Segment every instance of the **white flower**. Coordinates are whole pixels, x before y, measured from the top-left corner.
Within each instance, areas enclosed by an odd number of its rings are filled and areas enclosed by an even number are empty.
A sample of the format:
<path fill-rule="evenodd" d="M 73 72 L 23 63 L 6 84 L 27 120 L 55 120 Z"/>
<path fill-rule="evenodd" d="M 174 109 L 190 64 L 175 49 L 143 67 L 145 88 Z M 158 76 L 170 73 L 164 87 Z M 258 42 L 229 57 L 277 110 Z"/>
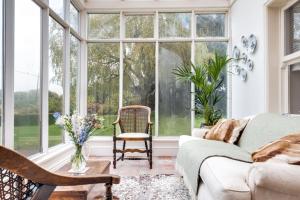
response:
<path fill-rule="evenodd" d="M 60 126 L 64 126 L 65 122 L 64 124 L 64 117 L 62 116 L 58 118 L 57 119 L 55 123 L 55 124 Z"/>

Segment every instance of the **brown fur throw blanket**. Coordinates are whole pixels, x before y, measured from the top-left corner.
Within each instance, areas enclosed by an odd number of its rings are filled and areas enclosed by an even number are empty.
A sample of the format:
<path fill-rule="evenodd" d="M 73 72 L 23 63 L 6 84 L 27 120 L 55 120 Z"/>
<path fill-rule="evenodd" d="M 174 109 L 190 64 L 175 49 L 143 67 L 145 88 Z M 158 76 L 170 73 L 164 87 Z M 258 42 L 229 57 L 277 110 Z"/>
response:
<path fill-rule="evenodd" d="M 262 162 L 266 161 L 270 159 L 275 160 L 279 160 L 292 164 L 300 165 L 300 133 L 296 133 L 298 134 L 291 134 L 287 136 L 280 138 L 280 139 L 266 145 L 262 147 L 256 151 L 252 153 L 252 157 L 253 161 L 258 162 Z"/>

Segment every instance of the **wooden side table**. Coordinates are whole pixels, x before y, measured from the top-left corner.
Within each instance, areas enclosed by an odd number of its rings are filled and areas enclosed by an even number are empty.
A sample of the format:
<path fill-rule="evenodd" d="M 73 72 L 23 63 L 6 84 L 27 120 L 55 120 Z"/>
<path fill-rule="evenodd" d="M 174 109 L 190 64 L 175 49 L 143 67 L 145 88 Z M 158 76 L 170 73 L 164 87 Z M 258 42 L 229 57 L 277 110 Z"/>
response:
<path fill-rule="evenodd" d="M 79 186 L 62 186 L 56 187 L 55 191 L 51 194 L 50 200 L 87 200 L 88 193 L 89 193 L 94 186 L 95 185 L 81 185 Z M 92 176 L 102 174 L 109 174 L 110 165 L 110 161 L 88 161 L 86 166 L 90 168 L 83 174 L 75 174 L 67 172 L 71 169 L 71 163 L 67 164 L 57 171 L 57 173 L 67 176 Z M 105 185 L 107 190 L 107 194 L 105 195 L 111 195 L 111 185 Z"/>

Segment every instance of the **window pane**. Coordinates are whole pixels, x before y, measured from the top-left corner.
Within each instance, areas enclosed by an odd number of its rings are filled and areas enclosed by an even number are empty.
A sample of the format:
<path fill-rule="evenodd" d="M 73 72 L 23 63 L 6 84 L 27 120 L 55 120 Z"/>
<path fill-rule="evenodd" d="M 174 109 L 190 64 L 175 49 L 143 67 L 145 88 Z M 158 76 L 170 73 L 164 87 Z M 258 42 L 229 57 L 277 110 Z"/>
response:
<path fill-rule="evenodd" d="M 300 3 L 298 0 L 298 2 L 285 11 L 285 38 L 286 36 L 285 42 L 286 40 L 285 49 L 285 53 L 286 55 L 291 54 L 295 52 L 300 50 Z"/>
<path fill-rule="evenodd" d="M 290 103 L 289 101 L 290 107 L 290 113 L 299 115 L 300 113 L 300 95 L 299 91 L 300 83 L 300 63 L 296 63 L 296 64 L 290 66 L 289 85 L 289 95 Z"/>
<path fill-rule="evenodd" d="M 160 43 L 159 52 L 159 136 L 171 136 L 187 134 L 191 134 L 191 99 L 190 84 L 185 83 L 177 81 L 176 77 L 173 73 L 174 69 L 181 65 L 190 63 L 191 55 L 191 42 L 179 42 L 175 43 Z"/>
<path fill-rule="evenodd" d="M 64 1 L 66 0 L 49 0 L 49 4 L 50 8 L 56 12 L 60 17 L 64 18 Z"/>
<path fill-rule="evenodd" d="M 41 47 L 40 49 L 41 41 L 41 18 L 40 7 L 36 5 L 33 1 L 27 0 L 17 0 L 15 3 L 15 56 L 14 79 L 14 145 L 15 149 L 25 155 L 31 155 L 40 151 L 40 115 L 39 117 L 40 109 L 40 57 Z"/>
<path fill-rule="evenodd" d="M 63 27 L 50 17 L 49 20 L 49 53 L 50 57 L 49 62 L 49 91 L 48 95 L 49 95 L 48 99 L 49 119 L 49 147 L 62 143 L 63 139 L 63 131 L 55 124 L 55 120 L 52 113 L 58 112 L 63 113 L 63 97 L 64 93 L 63 88 L 63 80 L 64 76 L 63 72 L 64 64 L 63 58 L 64 40 L 64 31 Z"/>
<path fill-rule="evenodd" d="M 200 37 L 221 37 L 225 36 L 225 14 L 198 14 L 200 15 L 196 15 L 196 26 L 197 36 Z"/>
<path fill-rule="evenodd" d="M 227 43 L 225 42 L 197 42 L 196 44 L 195 59 L 195 63 L 198 64 L 202 64 L 208 60 L 206 59 L 212 58 L 216 52 L 217 53 L 223 55 L 227 55 Z M 224 98 L 217 104 L 217 108 L 219 108 L 222 112 L 224 117 L 228 116 L 227 115 L 227 70 L 225 70 L 223 74 L 224 81 L 219 92 Z M 195 124 L 194 126 L 198 128 L 203 121 L 203 118 L 201 114 L 196 112 L 195 115 Z"/>
<path fill-rule="evenodd" d="M 190 37 L 191 35 L 191 13 L 160 13 L 159 16 L 159 36 L 162 37 Z"/>
<path fill-rule="evenodd" d="M 131 15 L 125 17 L 126 25 L 126 37 L 129 38 L 153 38 L 154 36 L 154 16 L 152 15 Z"/>
<path fill-rule="evenodd" d="M 119 98 L 119 43 L 97 43 L 93 44 L 88 44 L 88 100 L 87 98 L 88 106 L 88 114 L 94 114 L 103 115 L 104 119 L 105 119 L 104 124 L 105 128 L 97 131 L 95 135 L 107 135 L 111 136 L 113 132 L 112 122 L 116 120 L 118 108 Z"/>
<path fill-rule="evenodd" d="M 3 73 L 3 61 L 2 57 L 3 47 L 2 36 L 3 38 L 3 18 L 2 14 L 0 14 L 0 144 L 2 144 L 2 133 L 3 135 L 2 128 L 2 122 L 3 116 L 2 118 L 3 95 L 3 87 L 2 83 Z M 4 13 L 3 12 L 3 0 L 0 0 L 0 13 Z"/>
<path fill-rule="evenodd" d="M 70 112 L 71 114 L 75 112 L 73 111 L 78 111 L 78 107 L 79 97 L 78 93 L 79 89 L 78 87 L 79 87 L 78 82 L 80 66 L 80 41 L 75 37 L 71 35 L 70 42 Z"/>
<path fill-rule="evenodd" d="M 120 24 L 119 14 L 89 14 L 88 31 L 88 35 L 89 39 L 102 39 L 115 38 L 119 38 L 119 31 L 120 27 L 119 22 Z"/>
<path fill-rule="evenodd" d="M 124 46 L 124 64 L 123 87 L 123 105 L 141 105 L 150 106 L 152 113 L 152 120 L 154 123 L 155 112 L 154 114 L 155 108 L 155 43 L 126 43 Z"/>
<path fill-rule="evenodd" d="M 77 31 L 79 31 L 79 13 L 77 9 L 75 8 L 73 4 L 70 4 L 70 23 L 71 27 Z"/>

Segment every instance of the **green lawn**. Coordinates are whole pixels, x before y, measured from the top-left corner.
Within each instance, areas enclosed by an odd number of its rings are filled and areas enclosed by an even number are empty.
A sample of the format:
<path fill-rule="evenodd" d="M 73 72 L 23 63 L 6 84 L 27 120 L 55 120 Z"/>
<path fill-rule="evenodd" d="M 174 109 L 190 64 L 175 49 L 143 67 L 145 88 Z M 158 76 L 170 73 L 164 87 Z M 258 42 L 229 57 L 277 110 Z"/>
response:
<path fill-rule="evenodd" d="M 14 132 L 15 132 L 14 141 L 15 149 L 18 150 L 20 149 L 23 154 L 29 155 L 33 153 L 39 152 L 40 146 L 39 147 L 40 141 L 40 137 L 39 132 L 40 132 L 39 128 L 41 127 L 32 125 L 33 126 L 19 126 L 15 127 Z M 49 147 L 51 147 L 61 143 L 62 139 L 62 129 L 57 126 L 53 124 L 49 126 Z"/>
<path fill-rule="evenodd" d="M 204 118 L 200 115 L 195 115 L 194 128 L 200 128 L 201 123 L 203 123 L 204 122 Z"/>
<path fill-rule="evenodd" d="M 40 140 L 39 131 L 40 127 L 36 126 L 16 126 L 15 129 L 15 138 L 14 136 L 15 144 L 15 150 L 21 150 L 22 153 L 29 155 L 38 152 L 40 147 Z M 190 121 L 188 118 L 178 117 L 166 118 L 168 117 L 160 117 L 159 128 L 160 136 L 177 136 L 185 134 L 190 134 L 191 130 L 190 129 Z M 112 124 L 116 119 L 116 115 L 105 115 L 104 128 L 100 129 L 95 132 L 94 135 L 99 136 L 112 136 L 113 132 L 113 128 Z M 62 139 L 62 129 L 54 124 L 49 126 L 49 147 L 51 147 L 61 143 Z M 195 127 L 199 127 L 201 123 L 204 119 L 198 116 L 195 119 Z M 155 128 L 153 125 L 153 136 L 155 133 Z M 119 132 L 119 126 L 116 131 Z"/>

